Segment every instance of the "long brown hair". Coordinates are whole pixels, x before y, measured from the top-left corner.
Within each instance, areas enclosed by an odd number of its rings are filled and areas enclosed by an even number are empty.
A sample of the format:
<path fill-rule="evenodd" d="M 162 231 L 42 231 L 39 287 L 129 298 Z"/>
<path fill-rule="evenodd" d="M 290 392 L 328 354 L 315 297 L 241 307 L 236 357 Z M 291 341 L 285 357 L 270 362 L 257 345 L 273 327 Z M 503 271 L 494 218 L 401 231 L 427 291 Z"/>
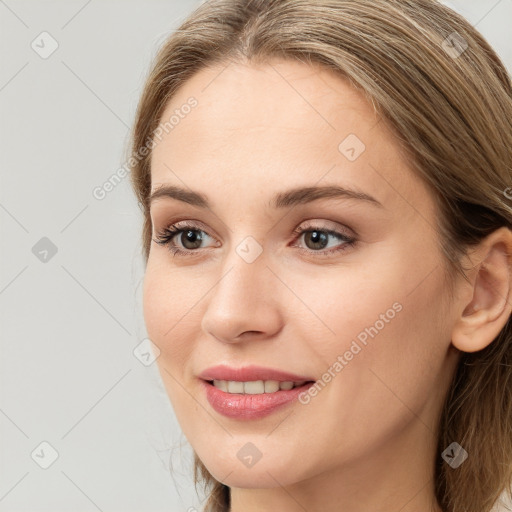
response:
<path fill-rule="evenodd" d="M 453 276 L 457 272 L 465 275 L 460 260 L 467 249 L 501 226 L 512 227 L 512 195 L 506 192 L 512 184 L 512 85 L 505 67 L 495 52 L 477 30 L 461 16 L 434 0 L 209 0 L 197 8 L 165 42 L 155 57 L 139 103 L 132 134 L 130 167 L 132 184 L 144 216 L 142 239 L 143 255 L 147 264 L 152 235 L 148 199 L 151 188 L 150 158 L 156 129 L 166 106 L 177 90 L 193 75 L 206 66 L 233 61 L 264 61 L 277 57 L 319 64 L 338 73 L 364 94 L 393 130 L 410 159 L 411 166 L 431 189 L 438 204 L 438 226 L 440 246 Z M 511 494 L 512 466 L 512 324 L 510 319 L 494 341 L 481 351 L 462 354 L 444 405 L 438 429 L 438 445 L 435 479 L 436 499 L 445 512 L 489 512 L 504 490 Z M 230 507 L 230 489 L 214 479 L 195 454 L 194 481 L 203 483 L 209 495 L 205 510 L 212 512 L 228 511 Z M 469 457 L 456 471 L 444 464 L 441 454 L 455 440 L 469 453 Z"/>

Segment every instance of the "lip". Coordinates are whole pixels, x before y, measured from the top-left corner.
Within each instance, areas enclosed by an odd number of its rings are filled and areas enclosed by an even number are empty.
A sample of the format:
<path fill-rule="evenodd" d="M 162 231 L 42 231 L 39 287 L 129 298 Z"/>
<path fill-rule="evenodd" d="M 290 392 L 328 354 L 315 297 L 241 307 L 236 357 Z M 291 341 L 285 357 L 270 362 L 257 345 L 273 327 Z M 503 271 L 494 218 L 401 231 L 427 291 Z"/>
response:
<path fill-rule="evenodd" d="M 307 391 L 308 388 L 314 385 L 314 382 L 308 382 L 301 386 L 288 390 L 280 390 L 274 393 L 252 394 L 234 394 L 225 392 L 217 388 L 211 383 L 203 380 L 201 383 L 205 391 L 208 402 L 215 411 L 229 418 L 240 420 L 254 420 L 262 418 L 269 415 L 280 408 L 290 404 L 296 400 L 301 393 Z"/>
<path fill-rule="evenodd" d="M 274 380 L 282 382 L 289 381 L 299 382 L 304 381 L 316 381 L 314 377 L 295 374 L 276 369 L 252 365 L 239 368 L 230 367 L 226 365 L 218 365 L 205 370 L 197 376 L 206 381 L 218 380 L 237 381 L 247 381 L 270 380 Z"/>
<path fill-rule="evenodd" d="M 294 402 L 300 394 L 313 385 L 316 380 L 312 377 L 292 373 L 281 370 L 253 365 L 237 368 L 230 367 L 226 365 L 218 365 L 205 370 L 198 376 L 205 391 L 208 402 L 215 411 L 227 417 L 239 420 L 253 420 L 265 417 L 278 409 Z M 305 381 L 305 385 L 288 390 L 280 390 L 273 393 L 249 394 L 228 393 L 216 388 L 210 381 L 214 380 L 237 381 L 244 381 L 273 380 L 281 382 L 301 382 Z"/>

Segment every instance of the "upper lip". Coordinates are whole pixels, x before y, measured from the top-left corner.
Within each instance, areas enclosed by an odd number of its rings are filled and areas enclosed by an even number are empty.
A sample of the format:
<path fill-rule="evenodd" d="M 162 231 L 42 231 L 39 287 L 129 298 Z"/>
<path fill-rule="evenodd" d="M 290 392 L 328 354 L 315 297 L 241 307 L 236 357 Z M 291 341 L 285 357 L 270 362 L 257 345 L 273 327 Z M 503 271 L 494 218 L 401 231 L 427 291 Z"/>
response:
<path fill-rule="evenodd" d="M 199 374 L 199 378 L 209 381 L 211 380 L 244 381 L 273 380 L 282 382 L 289 381 L 295 382 L 310 381 L 316 380 L 310 377 L 291 373 L 276 369 L 252 365 L 239 368 L 230 367 L 226 365 L 219 365 L 208 368 Z"/>

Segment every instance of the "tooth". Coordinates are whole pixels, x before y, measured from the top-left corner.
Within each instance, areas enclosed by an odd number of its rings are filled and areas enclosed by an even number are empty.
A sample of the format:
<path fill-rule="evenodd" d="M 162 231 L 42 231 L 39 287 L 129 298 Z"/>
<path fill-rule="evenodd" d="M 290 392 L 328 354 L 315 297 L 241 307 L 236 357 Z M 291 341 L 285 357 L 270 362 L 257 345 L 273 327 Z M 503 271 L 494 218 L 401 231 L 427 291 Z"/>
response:
<path fill-rule="evenodd" d="M 249 381 L 244 383 L 244 392 L 247 394 L 260 394 L 264 393 L 264 381 L 259 380 L 261 381 Z"/>
<path fill-rule="evenodd" d="M 223 391 L 226 392 L 228 391 L 227 382 L 228 381 L 220 380 L 213 380 L 214 386 Z"/>
<path fill-rule="evenodd" d="M 277 381 L 270 380 L 264 382 L 264 389 L 265 393 L 270 393 L 275 392 L 279 390 L 279 382 Z"/>
<path fill-rule="evenodd" d="M 274 393 L 280 390 L 287 390 L 304 385 L 306 381 L 298 381 L 294 382 L 290 381 L 281 382 L 272 380 L 264 381 L 246 381 L 248 382 L 237 381 L 213 380 L 213 385 L 218 389 L 225 392 L 239 394 L 253 394 Z"/>
<path fill-rule="evenodd" d="M 228 381 L 227 384 L 228 392 L 233 393 L 244 393 L 244 382 L 234 381 Z"/>

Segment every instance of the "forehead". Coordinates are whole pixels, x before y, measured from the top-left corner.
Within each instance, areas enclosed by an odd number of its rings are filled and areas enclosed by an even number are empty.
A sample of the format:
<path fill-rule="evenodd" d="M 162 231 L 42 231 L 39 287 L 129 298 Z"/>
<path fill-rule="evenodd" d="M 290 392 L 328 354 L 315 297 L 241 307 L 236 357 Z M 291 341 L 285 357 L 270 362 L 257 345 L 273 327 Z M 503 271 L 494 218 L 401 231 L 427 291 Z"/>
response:
<path fill-rule="evenodd" d="M 348 128 L 362 136 L 369 126 L 374 126 L 378 120 L 369 103 L 341 77 L 316 65 L 307 65 L 301 62 L 277 60 L 266 64 L 249 64 L 235 63 L 219 64 L 199 71 L 186 82 L 168 104 L 161 119 L 161 124 L 171 118 L 174 113 L 178 113 L 193 95 L 199 104 L 172 128 L 175 145 L 179 146 L 179 139 L 193 135 L 198 146 L 206 148 L 226 141 L 226 135 L 231 135 L 239 141 L 255 138 L 271 143 L 276 134 L 282 134 L 277 141 L 281 145 L 285 136 L 291 144 L 306 137 L 310 140 L 308 146 L 313 147 L 330 135 L 335 141 L 343 135 L 343 130 Z M 168 140 L 171 147 L 174 140 Z M 166 143 L 160 148 L 165 150 Z"/>
<path fill-rule="evenodd" d="M 375 113 L 372 104 L 345 79 L 320 66 L 285 60 L 275 60 L 265 64 L 222 63 L 199 71 L 182 86 L 168 104 L 160 120 L 161 124 L 174 116 L 172 127 L 164 132 L 153 150 L 151 166 L 152 190 L 165 183 L 184 185 L 207 193 L 221 187 L 225 190 L 235 190 L 247 198 L 267 190 L 284 188 L 288 185 L 314 184 L 325 177 L 342 185 L 353 184 L 378 198 L 382 202 L 396 201 L 397 192 L 385 182 L 396 182 L 413 194 L 418 181 L 408 168 L 397 141 L 387 126 Z M 198 102 L 193 108 L 184 108 L 192 97 Z"/>

